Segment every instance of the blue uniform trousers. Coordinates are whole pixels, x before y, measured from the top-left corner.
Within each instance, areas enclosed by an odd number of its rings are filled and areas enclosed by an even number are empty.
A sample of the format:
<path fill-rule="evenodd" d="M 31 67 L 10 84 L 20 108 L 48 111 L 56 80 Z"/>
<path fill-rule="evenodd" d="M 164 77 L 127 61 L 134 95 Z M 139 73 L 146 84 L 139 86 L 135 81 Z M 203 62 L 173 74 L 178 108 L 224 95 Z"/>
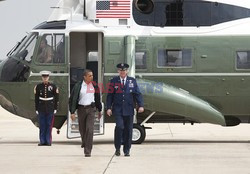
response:
<path fill-rule="evenodd" d="M 131 146 L 132 140 L 133 122 L 133 115 L 129 116 L 125 116 L 117 115 L 115 117 L 116 124 L 115 131 L 115 146 L 116 150 L 120 150 L 120 148 L 123 141 L 124 146 L 123 147 L 123 152 L 125 153 L 129 153 Z"/>
<path fill-rule="evenodd" d="M 39 112 L 38 118 L 39 116 L 39 121 L 40 133 L 39 131 L 40 144 L 51 144 L 52 140 L 52 136 L 51 133 L 54 121 L 54 113 L 49 113 Z"/>

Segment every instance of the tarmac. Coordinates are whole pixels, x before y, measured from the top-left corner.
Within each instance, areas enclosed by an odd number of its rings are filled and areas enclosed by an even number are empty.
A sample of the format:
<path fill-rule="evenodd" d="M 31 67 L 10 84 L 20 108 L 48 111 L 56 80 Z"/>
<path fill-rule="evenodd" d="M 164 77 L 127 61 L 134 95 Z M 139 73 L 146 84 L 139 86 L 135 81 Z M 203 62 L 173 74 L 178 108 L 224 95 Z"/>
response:
<path fill-rule="evenodd" d="M 222 127 L 217 125 L 205 124 L 196 124 L 192 125 L 188 124 L 146 124 L 153 129 L 146 130 L 147 136 L 145 141 L 139 145 L 132 145 L 131 153 L 131 157 L 124 157 L 123 154 L 119 157 L 114 156 L 113 134 L 114 128 L 114 124 L 105 124 L 105 135 L 97 136 L 94 137 L 94 143 L 91 157 L 84 157 L 83 150 L 80 146 L 81 144 L 80 139 L 66 139 L 66 126 L 63 126 L 59 135 L 56 134 L 56 129 L 53 129 L 53 142 L 52 146 L 41 147 L 37 146 L 39 129 L 34 126 L 30 120 L 24 119 L 11 114 L 0 108 L 0 173 L 7 174 L 86 174 L 160 174 L 250 174 L 250 125 L 244 124 L 234 127 Z"/>

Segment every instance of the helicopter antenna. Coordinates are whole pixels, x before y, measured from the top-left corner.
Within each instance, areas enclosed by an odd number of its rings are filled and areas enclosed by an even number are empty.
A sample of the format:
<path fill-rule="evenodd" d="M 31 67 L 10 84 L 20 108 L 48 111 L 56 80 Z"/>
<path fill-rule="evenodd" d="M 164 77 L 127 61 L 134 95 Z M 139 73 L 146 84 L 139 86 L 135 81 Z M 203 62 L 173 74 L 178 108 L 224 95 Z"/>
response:
<path fill-rule="evenodd" d="M 83 16 L 86 17 L 86 0 L 84 0 L 84 7 Z"/>
<path fill-rule="evenodd" d="M 69 10 L 70 12 L 70 20 L 72 24 L 72 14 L 73 8 L 65 7 L 51 7 L 49 8 L 56 9 Z"/>

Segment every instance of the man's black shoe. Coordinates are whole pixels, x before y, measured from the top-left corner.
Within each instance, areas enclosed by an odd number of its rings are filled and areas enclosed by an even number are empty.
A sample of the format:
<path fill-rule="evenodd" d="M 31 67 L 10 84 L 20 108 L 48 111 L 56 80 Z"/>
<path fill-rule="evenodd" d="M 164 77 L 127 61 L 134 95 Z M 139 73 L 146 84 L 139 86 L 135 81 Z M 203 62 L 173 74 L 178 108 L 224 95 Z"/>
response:
<path fill-rule="evenodd" d="M 46 144 L 46 146 L 51 146 L 51 144 Z"/>
<path fill-rule="evenodd" d="M 115 153 L 116 156 L 120 156 L 120 150 L 116 150 Z"/>
<path fill-rule="evenodd" d="M 126 157 L 130 157 L 130 154 L 129 153 L 125 153 L 124 157 L 125 156 Z"/>

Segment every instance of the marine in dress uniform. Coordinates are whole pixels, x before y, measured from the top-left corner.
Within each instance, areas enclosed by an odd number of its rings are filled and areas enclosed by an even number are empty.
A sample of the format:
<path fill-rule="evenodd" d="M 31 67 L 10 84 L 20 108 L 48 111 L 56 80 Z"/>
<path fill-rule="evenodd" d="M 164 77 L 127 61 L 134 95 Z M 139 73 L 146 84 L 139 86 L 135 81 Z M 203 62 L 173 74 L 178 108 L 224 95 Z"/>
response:
<path fill-rule="evenodd" d="M 50 146 L 52 142 L 52 138 L 51 133 L 54 121 L 54 114 L 56 114 L 58 105 L 59 95 L 59 91 L 55 84 L 49 82 L 49 76 L 50 72 L 48 71 L 42 71 L 41 73 L 43 82 L 35 86 L 34 90 L 35 96 L 35 107 L 39 120 L 39 126 L 40 130 L 39 133 L 40 143 L 37 145 L 42 146 L 46 145 Z"/>
<path fill-rule="evenodd" d="M 138 87 L 135 79 L 131 77 L 127 76 L 127 70 L 129 67 L 129 65 L 125 63 L 121 63 L 117 65 L 119 76 L 115 77 L 110 81 L 109 90 L 107 97 L 107 115 L 109 116 L 114 115 L 116 124 L 114 142 L 116 150 L 115 153 L 116 156 L 120 156 L 120 149 L 122 142 L 124 143 L 123 150 L 125 156 L 130 156 L 130 151 L 132 140 L 133 120 L 135 104 L 134 101 L 136 102 L 139 107 L 138 111 L 139 113 L 144 111 L 143 105 L 143 101 L 142 96 Z"/>

